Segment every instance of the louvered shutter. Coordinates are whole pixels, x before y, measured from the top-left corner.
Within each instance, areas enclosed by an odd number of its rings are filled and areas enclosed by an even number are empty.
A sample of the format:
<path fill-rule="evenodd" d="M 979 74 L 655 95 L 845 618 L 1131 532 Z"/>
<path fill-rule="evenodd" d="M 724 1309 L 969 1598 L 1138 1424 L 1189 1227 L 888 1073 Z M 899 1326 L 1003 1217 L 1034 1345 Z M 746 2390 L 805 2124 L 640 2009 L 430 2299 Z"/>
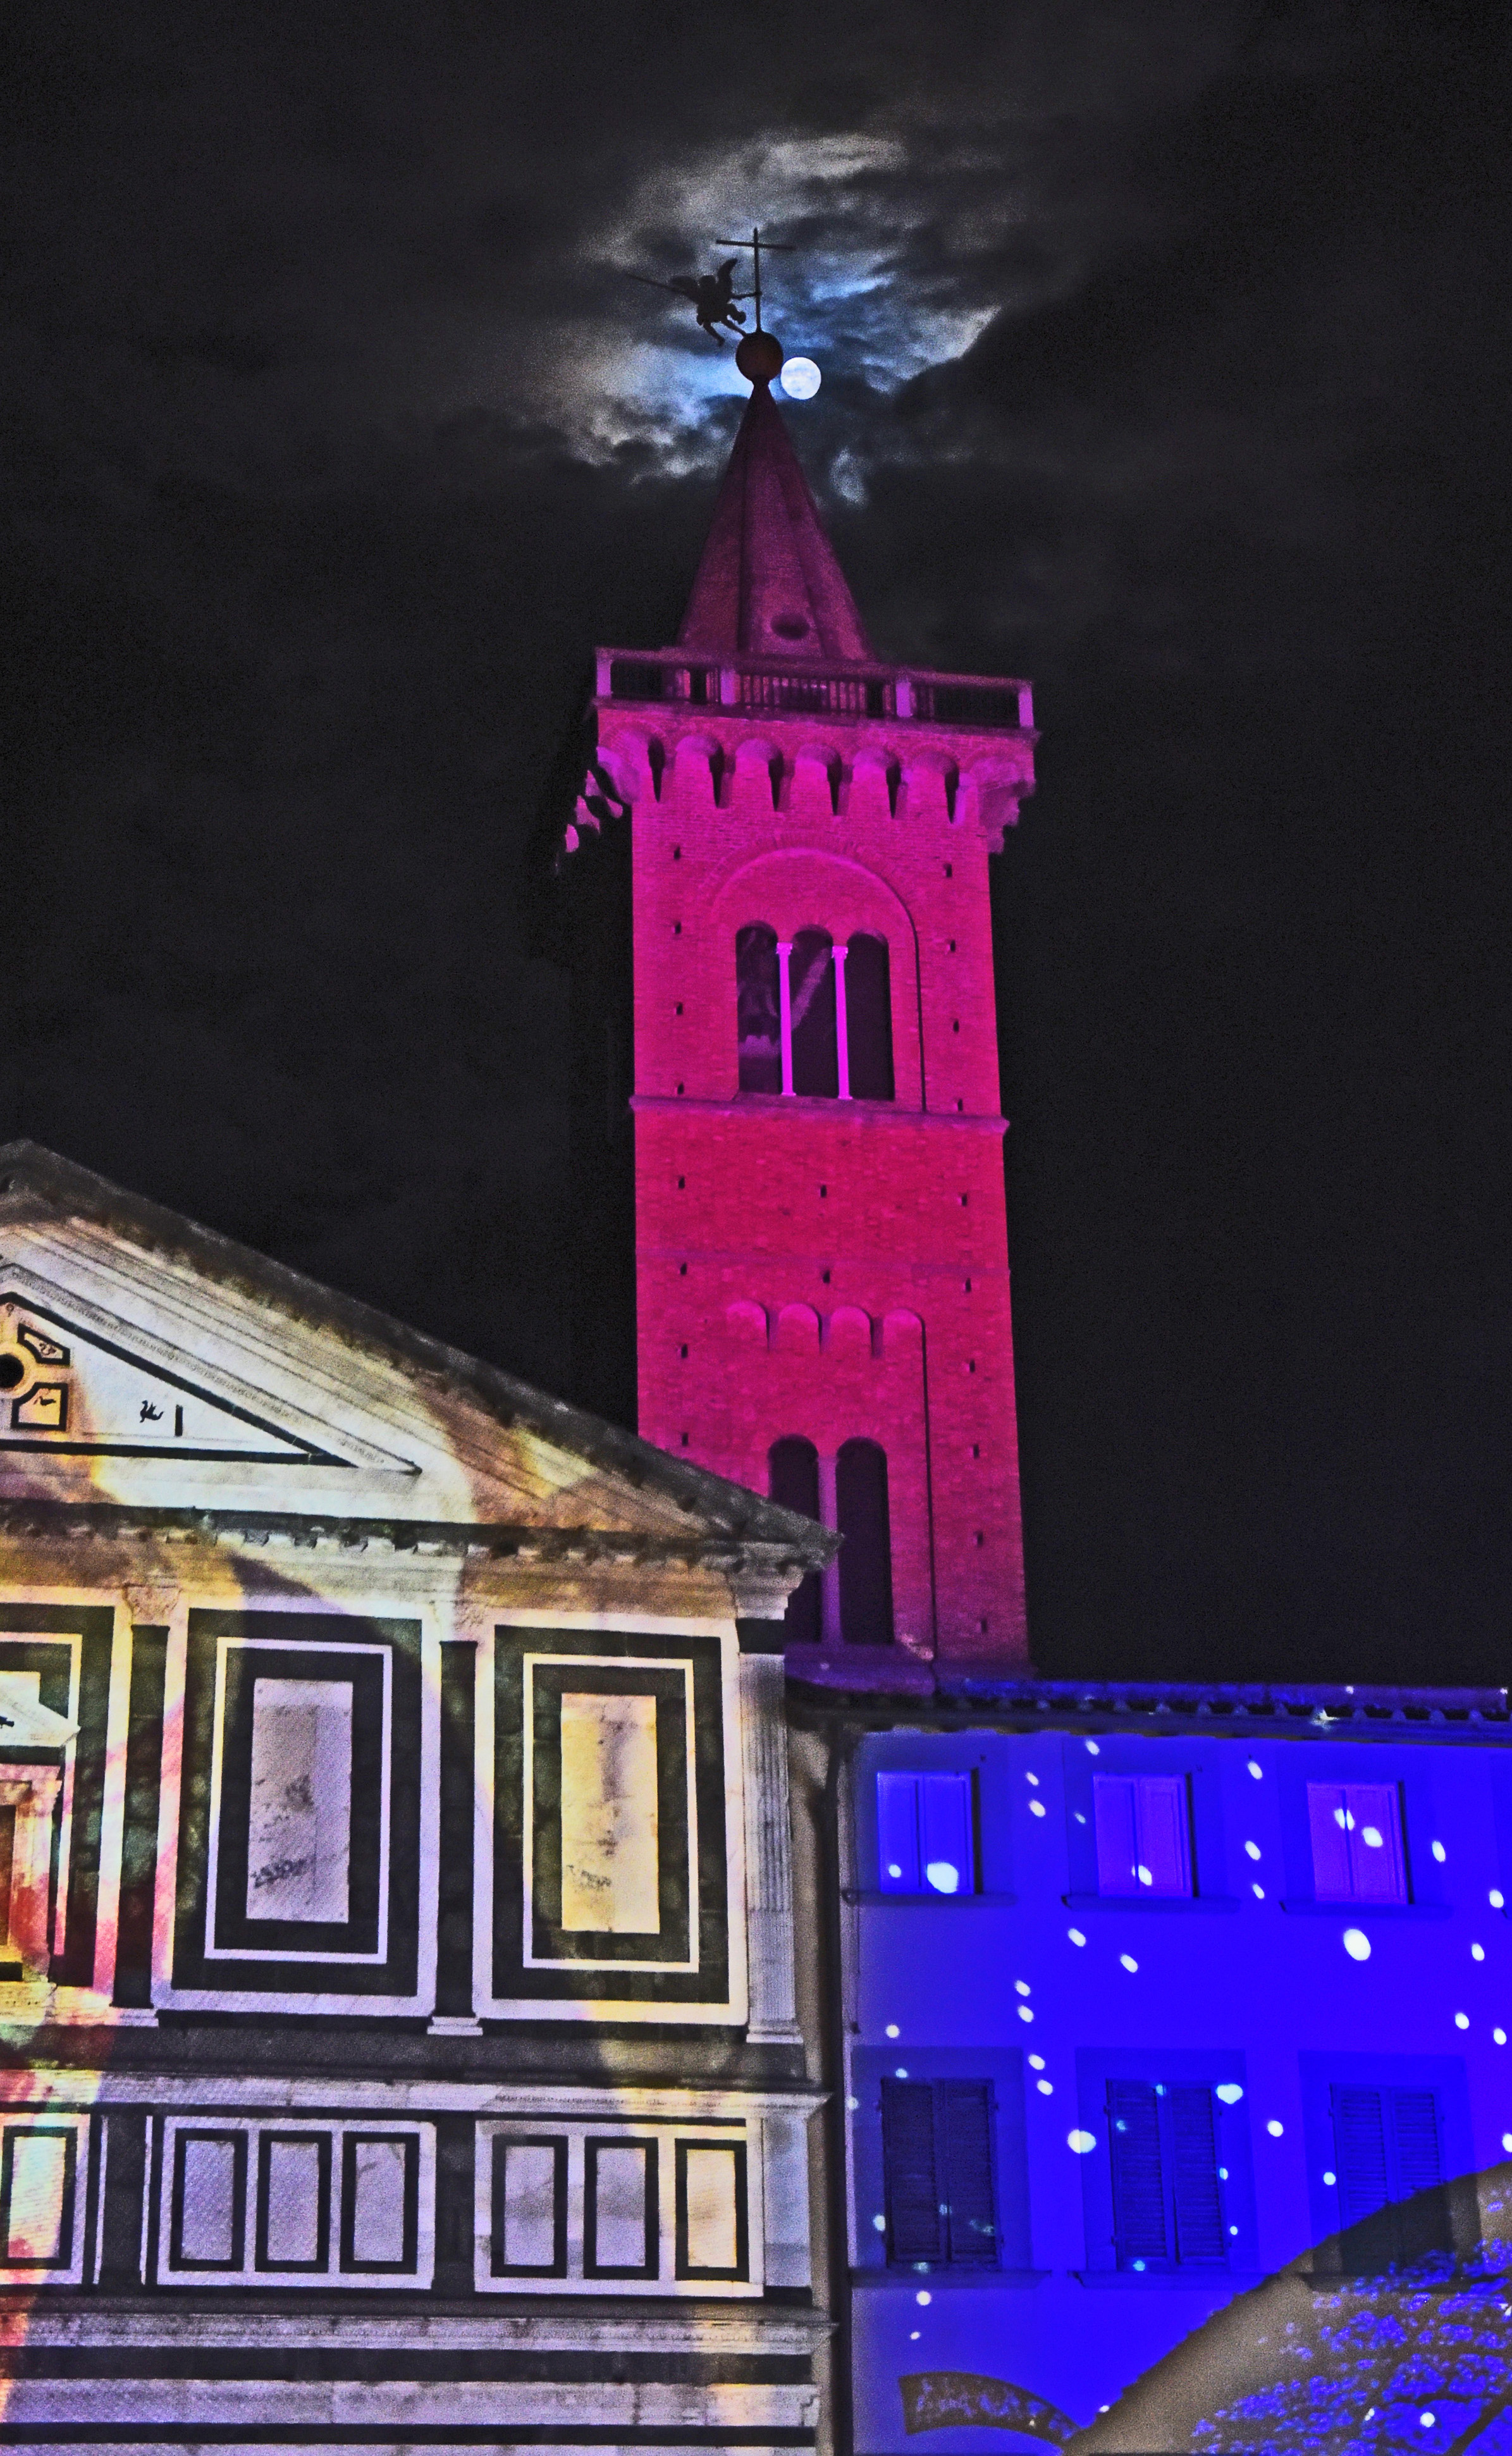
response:
<path fill-rule="evenodd" d="M 918 1794 L 920 1778 L 911 1772 L 881 1772 L 876 1775 L 879 1883 L 882 1892 L 917 1893 L 921 1888 Z"/>
<path fill-rule="evenodd" d="M 943 2200 L 946 2203 L 949 2257 L 952 2264 L 995 2264 L 998 2257 L 993 2187 L 992 2131 L 992 2094 L 990 2082 L 945 2081 L 935 2084 L 936 2140 Z"/>
<path fill-rule="evenodd" d="M 1406 1898 L 1404 1857 L 1401 1837 L 1400 1794 L 1397 1785 L 1349 1785 L 1346 1790 L 1347 1819 L 1346 1832 L 1354 1894 L 1362 1901 L 1404 1902 Z"/>
<path fill-rule="evenodd" d="M 1354 1879 L 1346 1820 L 1348 1812 L 1347 1794 L 1343 1786 L 1309 1782 L 1306 1788 L 1316 1898 L 1319 1900 L 1349 1900 L 1354 1898 Z"/>
<path fill-rule="evenodd" d="M 933 1772 L 918 1776 L 919 1807 L 919 1864 L 924 1884 L 929 1890 L 944 1894 L 967 1894 L 974 1892 L 974 1852 L 971 1811 L 971 1779 L 969 1773 Z"/>
<path fill-rule="evenodd" d="M 1395 2153 L 1394 2199 L 1404 2199 L 1440 2182 L 1442 2179 L 1441 2155 L 1437 2106 L 1434 2092 L 1427 2090 L 1398 2089 L 1391 2092 L 1391 2145 Z"/>
<path fill-rule="evenodd" d="M 1188 1896 L 1192 1893 L 1189 1788 L 1186 1775 L 1140 1777 L 1135 1781 L 1136 1876 L 1139 1891 L 1165 1896 Z"/>
<path fill-rule="evenodd" d="M 1331 2093 L 1340 2216 L 1346 2229 L 1382 2207 L 1391 2196 L 1387 2163 L 1385 2112 L 1380 2089 L 1337 2085 Z"/>
<path fill-rule="evenodd" d="M 1400 2205 L 1394 2213 L 1393 2257 L 1400 2262 L 1411 2262 L 1431 2252 L 1452 2252 L 1455 2248 L 1453 2217 L 1448 2194 L 1442 2187 L 1443 2169 L 1440 2115 L 1433 2091 L 1400 2087 L 1388 2093 L 1388 2156 L 1392 2170 L 1392 2196 Z"/>
<path fill-rule="evenodd" d="M 1170 2257 L 1157 2098 L 1154 2085 L 1113 2080 L 1108 2083 L 1107 2104 L 1116 2256 L 1120 2268 Z"/>
<path fill-rule="evenodd" d="M 1136 1855 L 1137 1844 L 1134 1780 L 1126 1776 L 1094 1774 L 1093 1788 L 1098 1893 L 1107 1895 L 1129 1895 L 1137 1892 Z"/>
<path fill-rule="evenodd" d="M 1213 2092 L 1207 2087 L 1171 2086 L 1165 2093 L 1170 2111 L 1172 2188 L 1176 2259 L 1182 2263 L 1226 2261 L 1228 2248 L 1219 2179 Z"/>
<path fill-rule="evenodd" d="M 934 2133 L 934 2089 L 929 2084 L 887 2079 L 882 2085 L 886 2211 L 889 2259 L 900 2263 L 941 2259 L 944 2248 L 944 2227 L 940 2207 L 942 2194 L 937 2177 Z"/>

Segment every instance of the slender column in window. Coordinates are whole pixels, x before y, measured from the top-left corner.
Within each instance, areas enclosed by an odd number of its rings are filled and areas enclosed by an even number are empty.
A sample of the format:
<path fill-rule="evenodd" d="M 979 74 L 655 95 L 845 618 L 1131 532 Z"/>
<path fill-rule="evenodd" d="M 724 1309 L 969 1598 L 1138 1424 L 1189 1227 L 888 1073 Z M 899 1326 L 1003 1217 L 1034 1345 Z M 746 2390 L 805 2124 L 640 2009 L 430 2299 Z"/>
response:
<path fill-rule="evenodd" d="M 846 969 L 848 948 L 844 943 L 837 943 L 833 949 L 837 1063 L 837 1096 L 843 1099 L 850 1098 Z"/>
<path fill-rule="evenodd" d="M 792 1096 L 793 1089 L 791 993 L 790 974 L 791 942 L 779 941 L 777 949 L 779 967 L 780 999 L 781 1091 L 784 1095 Z"/>

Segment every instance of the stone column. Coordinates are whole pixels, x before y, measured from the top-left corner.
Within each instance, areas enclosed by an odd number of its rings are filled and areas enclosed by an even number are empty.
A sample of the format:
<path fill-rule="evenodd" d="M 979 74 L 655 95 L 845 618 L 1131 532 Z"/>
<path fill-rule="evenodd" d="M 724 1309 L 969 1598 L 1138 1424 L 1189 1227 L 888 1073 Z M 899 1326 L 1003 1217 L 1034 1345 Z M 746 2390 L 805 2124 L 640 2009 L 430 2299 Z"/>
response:
<path fill-rule="evenodd" d="M 749 2005 L 747 2036 L 750 2040 L 799 2044 L 802 2037 L 795 2021 L 794 1946 L 790 1856 L 788 1770 L 784 1706 L 785 1671 L 782 1652 L 744 1652 L 740 1659 L 740 1690 L 743 1751 Z"/>

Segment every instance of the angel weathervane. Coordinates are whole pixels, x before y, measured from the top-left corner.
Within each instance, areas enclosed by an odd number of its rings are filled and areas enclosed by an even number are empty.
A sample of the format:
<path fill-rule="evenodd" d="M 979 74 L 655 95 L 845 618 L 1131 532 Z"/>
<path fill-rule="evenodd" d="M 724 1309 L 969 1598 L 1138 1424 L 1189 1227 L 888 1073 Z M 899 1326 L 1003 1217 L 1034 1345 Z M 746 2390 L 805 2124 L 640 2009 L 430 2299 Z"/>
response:
<path fill-rule="evenodd" d="M 732 256 L 709 275 L 678 276 L 664 281 L 632 273 L 627 276 L 645 285 L 670 291 L 693 303 L 697 324 L 723 349 L 725 338 L 719 327 L 739 335 L 746 331 L 746 318 L 740 300 L 752 299 L 755 309 L 754 332 L 762 333 L 761 256 L 763 252 L 795 252 L 790 246 L 764 239 L 758 226 L 753 229 L 751 240 L 714 242 L 750 251 L 753 258 L 753 290 L 748 293 L 734 293 L 733 280 L 738 258 Z"/>

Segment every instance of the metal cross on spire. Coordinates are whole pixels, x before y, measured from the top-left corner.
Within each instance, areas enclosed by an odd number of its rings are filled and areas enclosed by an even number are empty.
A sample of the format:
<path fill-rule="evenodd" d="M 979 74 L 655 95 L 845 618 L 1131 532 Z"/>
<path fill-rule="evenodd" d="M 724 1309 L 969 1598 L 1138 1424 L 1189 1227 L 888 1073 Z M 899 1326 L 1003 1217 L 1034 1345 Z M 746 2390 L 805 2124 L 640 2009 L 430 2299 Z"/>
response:
<path fill-rule="evenodd" d="M 726 258 L 712 275 L 683 275 L 664 281 L 623 268 L 629 277 L 644 285 L 666 290 L 685 298 L 694 306 L 697 324 L 722 348 L 725 331 L 739 335 L 746 330 L 746 316 L 739 300 L 753 298 L 756 312 L 754 333 L 763 333 L 762 313 L 761 257 L 763 252 L 797 252 L 790 245 L 766 239 L 756 226 L 749 240 L 712 242 L 750 252 L 753 257 L 753 292 L 737 294 L 732 288 L 736 257 Z"/>
<path fill-rule="evenodd" d="M 758 225 L 753 227 L 750 240 L 719 239 L 713 243 L 749 250 L 753 257 L 753 297 L 755 312 L 755 332 L 763 331 L 762 315 L 761 257 L 764 247 L 768 252 L 797 252 L 794 244 L 774 242 L 763 237 Z"/>

